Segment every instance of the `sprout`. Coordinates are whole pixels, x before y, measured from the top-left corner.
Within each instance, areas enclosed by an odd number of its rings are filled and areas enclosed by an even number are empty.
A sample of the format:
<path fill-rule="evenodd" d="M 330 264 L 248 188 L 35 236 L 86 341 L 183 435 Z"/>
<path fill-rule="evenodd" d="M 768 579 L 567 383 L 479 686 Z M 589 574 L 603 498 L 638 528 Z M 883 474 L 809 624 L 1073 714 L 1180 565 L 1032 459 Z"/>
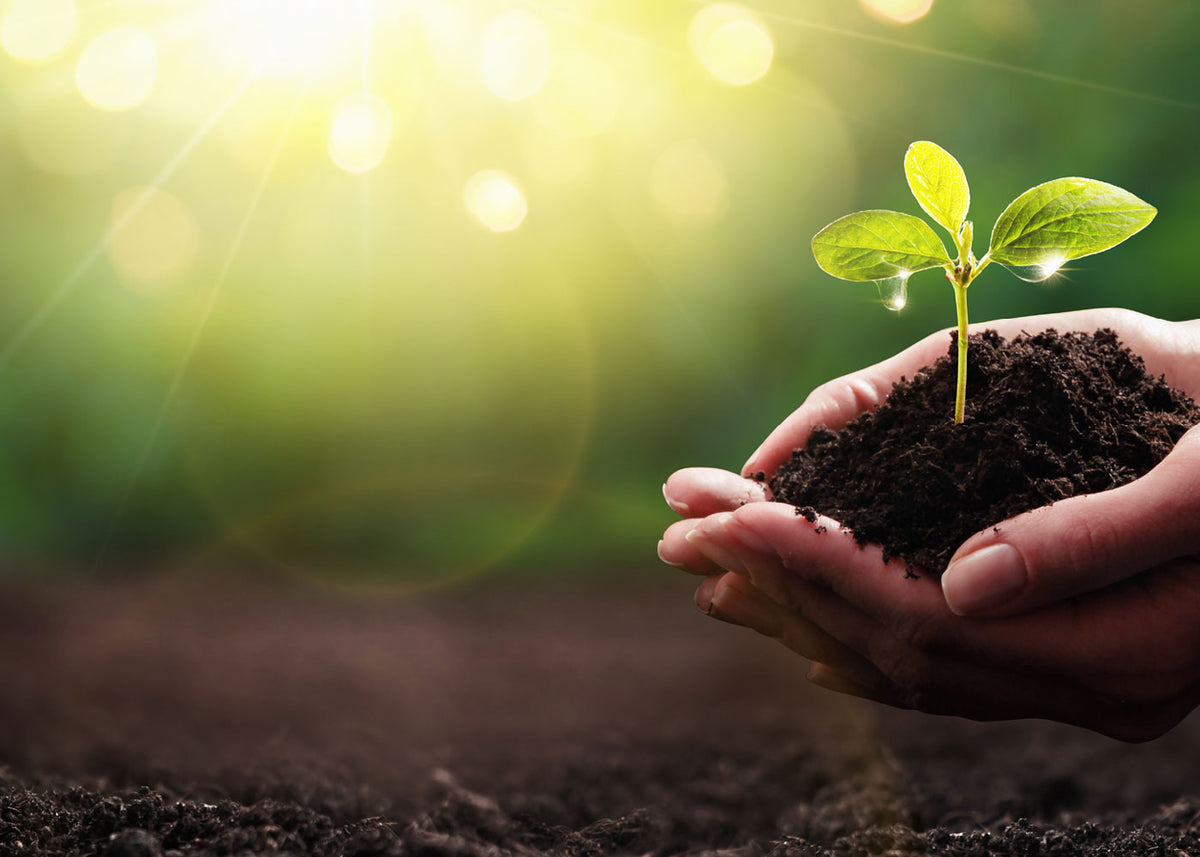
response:
<path fill-rule="evenodd" d="M 980 260 L 972 253 L 973 227 L 967 216 L 971 196 L 963 169 L 949 153 L 930 141 L 914 142 L 906 152 L 904 164 L 909 186 L 922 209 L 952 237 L 957 255 L 952 260 L 939 236 L 922 218 L 887 210 L 860 211 L 838 219 L 820 231 L 811 242 L 817 264 L 830 275 L 852 281 L 875 281 L 883 296 L 896 294 L 897 283 L 905 285 L 911 273 L 942 267 L 954 290 L 958 324 L 955 424 L 964 418 L 968 321 L 966 290 L 978 275 L 993 262 L 1008 268 L 1023 279 L 1040 282 L 1056 273 L 1066 262 L 1106 250 L 1129 238 L 1151 222 L 1157 210 L 1126 190 L 1103 182 L 1079 177 L 1061 178 L 1038 185 L 1019 196 L 1003 211 L 992 230 L 989 249 Z"/>

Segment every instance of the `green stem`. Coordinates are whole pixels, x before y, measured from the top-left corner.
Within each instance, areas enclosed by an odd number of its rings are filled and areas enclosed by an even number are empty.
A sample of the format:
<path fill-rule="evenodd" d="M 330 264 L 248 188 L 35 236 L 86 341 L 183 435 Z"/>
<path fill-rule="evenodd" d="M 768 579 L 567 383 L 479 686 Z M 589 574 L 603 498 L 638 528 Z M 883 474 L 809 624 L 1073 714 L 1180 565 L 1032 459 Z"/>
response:
<path fill-rule="evenodd" d="M 956 282 L 951 282 L 954 287 L 958 324 L 957 359 L 957 377 L 954 424 L 961 424 L 964 418 L 967 371 L 968 331 L 968 323 L 966 289 L 966 285 Z"/>

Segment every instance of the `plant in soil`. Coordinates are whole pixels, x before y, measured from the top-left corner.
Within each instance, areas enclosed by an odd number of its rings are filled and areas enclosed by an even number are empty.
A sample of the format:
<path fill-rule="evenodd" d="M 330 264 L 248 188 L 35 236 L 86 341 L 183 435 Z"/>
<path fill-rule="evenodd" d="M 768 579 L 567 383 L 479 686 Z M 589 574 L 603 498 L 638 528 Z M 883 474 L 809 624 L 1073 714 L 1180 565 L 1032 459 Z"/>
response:
<path fill-rule="evenodd" d="M 850 281 L 875 281 L 887 306 L 899 310 L 905 303 L 909 276 L 925 269 L 942 268 L 954 291 L 958 328 L 954 423 L 962 423 L 965 414 L 968 338 L 967 288 L 993 262 L 1009 268 L 1019 277 L 1035 283 L 1049 278 L 1067 262 L 1106 250 L 1126 240 L 1151 222 L 1157 210 L 1127 191 L 1113 185 L 1087 178 L 1069 177 L 1048 181 L 1022 193 L 1003 211 L 993 227 L 988 251 L 978 260 L 973 253 L 973 224 L 967 218 L 971 193 L 963 169 L 949 153 L 930 141 L 912 143 L 903 159 L 908 183 L 921 208 L 950 235 L 957 255 L 952 259 L 932 227 L 916 216 L 888 210 L 859 211 L 840 218 L 822 229 L 811 241 L 817 264 L 830 275 Z"/>

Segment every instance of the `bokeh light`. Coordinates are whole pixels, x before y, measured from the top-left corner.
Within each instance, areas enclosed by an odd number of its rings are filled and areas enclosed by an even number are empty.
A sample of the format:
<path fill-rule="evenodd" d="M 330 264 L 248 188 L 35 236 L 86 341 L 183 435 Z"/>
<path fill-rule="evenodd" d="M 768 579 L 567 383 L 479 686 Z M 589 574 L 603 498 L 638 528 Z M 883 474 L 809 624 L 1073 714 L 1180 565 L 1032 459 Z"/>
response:
<path fill-rule="evenodd" d="M 621 91 L 619 82 L 608 63 L 584 51 L 572 50 L 556 55 L 545 84 L 533 99 L 536 116 L 548 130 L 564 138 L 577 139 L 598 135 L 613 123 L 621 107 Z"/>
<path fill-rule="evenodd" d="M 661 154 L 652 167 L 651 182 L 652 194 L 658 208 L 669 220 L 688 225 L 710 225 L 718 220 L 727 206 L 729 186 L 725 172 L 717 160 L 696 140 L 687 140 L 674 143 Z"/>
<path fill-rule="evenodd" d="M 765 25 L 745 10 L 733 4 L 719 3 L 701 9 L 694 17 L 689 28 L 689 40 L 694 52 L 709 72 L 723 82 L 737 86 L 747 85 L 762 78 L 769 71 L 774 55 L 774 43 Z"/>
<path fill-rule="evenodd" d="M 60 52 L 68 43 L 75 28 L 77 15 L 74 0 L 13 0 L 0 23 L 0 45 L 15 59 L 30 62 L 40 62 L 51 58 Z"/>
<path fill-rule="evenodd" d="M 522 224 L 527 214 L 527 204 L 524 194 L 511 177 L 499 170 L 490 169 L 474 174 L 465 185 L 464 197 L 468 210 L 487 228 L 496 232 L 506 232 L 514 230 Z"/>
<path fill-rule="evenodd" d="M 176 281 L 189 270 L 200 244 L 200 234 L 194 218 L 186 206 L 175 196 L 161 189 L 145 187 L 133 187 L 118 193 L 113 200 L 110 217 L 111 240 L 108 246 L 108 255 L 114 269 L 129 289 L 146 294 L 158 293 Z"/>
<path fill-rule="evenodd" d="M 485 84 L 492 93 L 502 98 L 515 101 L 527 98 L 540 90 L 546 81 L 550 66 L 549 36 L 546 27 L 535 14 L 520 10 L 511 10 L 500 15 L 491 24 L 484 38 L 481 65 L 481 70 Z"/>
<path fill-rule="evenodd" d="M 133 108 L 144 100 L 155 84 L 158 66 L 158 54 L 153 42 L 145 33 L 135 27 L 121 27 L 102 34 L 91 42 L 80 57 L 76 70 L 76 80 L 79 90 L 87 101 L 99 109 L 117 111 Z"/>
<path fill-rule="evenodd" d="M 133 131 L 123 117 L 92 109 L 74 91 L 36 101 L 25 106 L 19 114 L 16 127 L 16 139 L 26 158 L 39 169 L 50 174 L 64 176 L 82 176 L 96 173 L 113 164 L 127 148 Z"/>
<path fill-rule="evenodd" d="M 361 94 L 345 99 L 336 109 L 330 130 L 328 143 L 330 155 L 336 165 L 347 172 L 359 174 L 372 170 L 382 162 L 387 152 L 392 130 L 392 115 L 386 103 L 375 95 Z"/>
<path fill-rule="evenodd" d="M 911 23 L 925 16 L 932 8 L 933 0 L 860 0 L 868 9 L 888 20 L 903 24 Z"/>

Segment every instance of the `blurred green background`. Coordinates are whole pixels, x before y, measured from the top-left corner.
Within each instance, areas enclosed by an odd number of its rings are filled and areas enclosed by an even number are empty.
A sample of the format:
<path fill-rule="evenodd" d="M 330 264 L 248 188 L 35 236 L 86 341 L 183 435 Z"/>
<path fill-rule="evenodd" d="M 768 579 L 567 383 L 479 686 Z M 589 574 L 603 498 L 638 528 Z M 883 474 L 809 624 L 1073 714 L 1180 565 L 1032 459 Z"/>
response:
<path fill-rule="evenodd" d="M 734 468 L 816 383 L 884 357 L 953 320 L 951 289 L 935 271 L 914 277 L 907 309 L 887 312 L 871 284 L 843 284 L 816 269 L 808 239 L 827 222 L 857 208 L 919 211 L 904 182 L 901 159 L 911 140 L 933 139 L 958 157 L 972 184 L 977 254 L 1003 205 L 1031 185 L 1066 174 L 1121 184 L 1160 209 L 1156 223 L 1131 241 L 1038 287 L 997 269 L 972 288 L 972 319 L 1117 304 L 1177 320 L 1200 315 L 1190 261 L 1199 228 L 1200 4 L 1175 0 L 1048 2 L 1041 0 L 761 0 L 743 5 L 641 0 L 3 0 L 0 4 L 0 439 L 0 556 L 8 572 L 222 563 L 260 564 L 305 576 L 403 586 L 480 575 L 658 573 L 654 542 L 670 520 L 658 487 L 672 470 L 695 463 Z"/>

